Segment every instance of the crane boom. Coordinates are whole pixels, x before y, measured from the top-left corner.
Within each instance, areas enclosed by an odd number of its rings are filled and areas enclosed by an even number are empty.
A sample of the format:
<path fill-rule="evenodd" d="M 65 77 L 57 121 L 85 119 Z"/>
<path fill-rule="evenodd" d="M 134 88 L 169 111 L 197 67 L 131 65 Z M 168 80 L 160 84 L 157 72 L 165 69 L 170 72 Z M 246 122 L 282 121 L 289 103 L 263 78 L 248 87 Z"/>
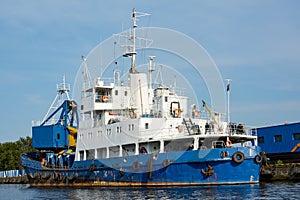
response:
<path fill-rule="evenodd" d="M 203 106 L 204 107 L 205 107 L 208 112 L 216 125 L 217 125 L 218 129 L 220 129 L 220 126 L 218 122 L 215 117 L 215 116 L 211 111 L 209 107 L 207 105 L 204 100 L 202 100 Z"/>
<path fill-rule="evenodd" d="M 291 152 L 295 152 L 299 147 L 300 149 L 300 143 L 298 143 L 298 144 L 294 146 L 294 147 L 291 151 Z"/>

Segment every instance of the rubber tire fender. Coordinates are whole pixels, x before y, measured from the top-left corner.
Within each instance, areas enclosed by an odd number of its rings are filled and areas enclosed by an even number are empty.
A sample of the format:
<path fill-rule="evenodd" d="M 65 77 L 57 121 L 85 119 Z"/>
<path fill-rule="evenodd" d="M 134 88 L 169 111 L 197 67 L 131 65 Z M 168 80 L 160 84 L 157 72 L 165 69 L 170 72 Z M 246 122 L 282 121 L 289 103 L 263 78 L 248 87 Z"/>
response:
<path fill-rule="evenodd" d="M 256 155 L 255 158 L 255 163 L 259 164 L 262 163 L 262 156 L 258 155 Z"/>
<path fill-rule="evenodd" d="M 240 164 L 241 163 L 244 161 L 245 157 L 243 152 L 238 151 L 234 153 L 232 157 L 232 160 L 235 162 Z"/>

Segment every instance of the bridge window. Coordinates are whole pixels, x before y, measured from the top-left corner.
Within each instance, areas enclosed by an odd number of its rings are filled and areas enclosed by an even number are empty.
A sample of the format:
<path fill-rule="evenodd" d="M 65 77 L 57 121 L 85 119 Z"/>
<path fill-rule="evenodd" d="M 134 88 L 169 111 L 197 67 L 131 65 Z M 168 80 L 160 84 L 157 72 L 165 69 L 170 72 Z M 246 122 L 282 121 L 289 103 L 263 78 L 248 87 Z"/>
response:
<path fill-rule="evenodd" d="M 282 135 L 275 135 L 274 138 L 274 142 L 282 142 Z"/>

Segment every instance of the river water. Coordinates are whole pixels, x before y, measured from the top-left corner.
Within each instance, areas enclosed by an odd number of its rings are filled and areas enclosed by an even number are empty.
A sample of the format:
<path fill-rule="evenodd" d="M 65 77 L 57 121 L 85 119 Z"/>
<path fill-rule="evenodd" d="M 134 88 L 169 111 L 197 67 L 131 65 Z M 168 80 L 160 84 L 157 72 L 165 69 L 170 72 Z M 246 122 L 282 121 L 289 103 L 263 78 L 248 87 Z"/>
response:
<path fill-rule="evenodd" d="M 32 188 L 28 185 L 16 184 L 0 185 L 0 200 L 13 200 L 17 199 L 32 200 L 36 199 L 39 200 L 62 199 L 66 200 L 68 199 L 72 200 L 91 199 L 95 200 L 100 199 L 131 199 L 129 200 L 138 199 L 207 199 L 223 200 L 232 199 L 300 199 L 300 183 L 292 183 L 283 182 L 279 183 L 263 183 L 251 185 L 241 185 L 219 186 L 186 187 L 158 188 Z"/>

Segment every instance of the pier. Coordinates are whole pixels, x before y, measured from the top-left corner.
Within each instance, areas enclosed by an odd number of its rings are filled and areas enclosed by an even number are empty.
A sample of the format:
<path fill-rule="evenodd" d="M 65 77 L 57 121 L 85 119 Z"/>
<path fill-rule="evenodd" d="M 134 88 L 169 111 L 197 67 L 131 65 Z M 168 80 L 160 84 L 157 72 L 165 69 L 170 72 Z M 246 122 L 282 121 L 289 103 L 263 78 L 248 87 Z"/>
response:
<path fill-rule="evenodd" d="M 300 163 L 284 163 L 280 164 L 269 164 L 261 167 L 260 181 L 263 182 L 282 181 L 300 181 Z"/>
<path fill-rule="evenodd" d="M 28 179 L 26 174 L 24 170 L 9 170 L 5 171 L 0 171 L 0 184 L 24 184 L 28 183 Z"/>

